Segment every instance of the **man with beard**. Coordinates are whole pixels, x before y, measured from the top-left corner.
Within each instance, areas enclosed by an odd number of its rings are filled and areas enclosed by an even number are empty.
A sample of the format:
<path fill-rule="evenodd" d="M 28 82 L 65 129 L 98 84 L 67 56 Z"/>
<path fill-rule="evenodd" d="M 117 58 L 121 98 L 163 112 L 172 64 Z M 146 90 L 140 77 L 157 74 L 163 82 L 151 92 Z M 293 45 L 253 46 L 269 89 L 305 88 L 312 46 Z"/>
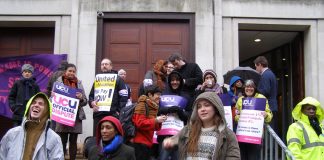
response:
<path fill-rule="evenodd" d="M 119 117 L 119 113 L 122 108 L 126 105 L 128 97 L 128 92 L 125 86 L 125 84 L 123 80 L 117 75 L 117 72 L 112 70 L 112 63 L 110 59 L 104 58 L 101 62 L 101 74 L 116 74 L 117 78 L 116 83 L 114 87 L 114 89 L 111 106 L 110 111 L 99 111 L 99 107 L 97 103 L 98 101 L 99 100 L 95 99 L 94 88 L 94 83 L 93 85 L 90 92 L 89 97 L 89 105 L 93 110 L 93 136 L 96 136 L 96 127 L 99 121 L 106 116 L 113 116 L 117 118 Z"/>

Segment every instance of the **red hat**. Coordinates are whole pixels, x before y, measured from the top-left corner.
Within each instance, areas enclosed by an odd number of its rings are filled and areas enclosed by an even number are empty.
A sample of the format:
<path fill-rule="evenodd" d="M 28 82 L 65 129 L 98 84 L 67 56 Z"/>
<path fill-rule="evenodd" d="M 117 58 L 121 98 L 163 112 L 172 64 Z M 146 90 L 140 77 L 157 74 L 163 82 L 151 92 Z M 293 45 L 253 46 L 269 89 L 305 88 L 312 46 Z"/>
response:
<path fill-rule="evenodd" d="M 101 143 L 100 142 L 101 136 L 100 129 L 101 131 L 101 124 L 106 121 L 108 121 L 112 123 L 115 127 L 117 130 L 119 135 L 120 134 L 122 136 L 124 136 L 124 132 L 121 124 L 119 120 L 116 118 L 112 116 L 107 116 L 103 118 L 99 121 L 99 122 L 97 126 L 96 135 L 97 140 L 97 144 Z"/>

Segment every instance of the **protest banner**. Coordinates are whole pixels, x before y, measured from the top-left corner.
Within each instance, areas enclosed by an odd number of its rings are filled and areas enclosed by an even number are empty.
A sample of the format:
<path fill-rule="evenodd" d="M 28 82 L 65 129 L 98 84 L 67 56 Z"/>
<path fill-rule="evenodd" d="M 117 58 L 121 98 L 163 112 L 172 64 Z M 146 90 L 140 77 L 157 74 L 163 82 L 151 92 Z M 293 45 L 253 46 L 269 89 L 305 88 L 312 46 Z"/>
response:
<path fill-rule="evenodd" d="M 94 93 L 95 99 L 99 108 L 99 111 L 110 111 L 111 106 L 114 93 L 114 91 L 117 79 L 117 74 L 97 74 L 95 80 L 94 89 Z"/>
<path fill-rule="evenodd" d="M 76 93 L 78 92 L 82 92 L 78 89 L 69 87 L 60 82 L 56 82 L 53 84 L 52 97 L 51 95 L 52 109 L 52 117 L 51 119 L 59 123 L 73 127 L 75 124 L 79 103 L 79 99 L 76 98 Z"/>
<path fill-rule="evenodd" d="M 227 124 L 227 127 L 231 129 L 233 132 L 233 119 L 231 105 L 232 100 L 230 95 L 228 94 L 220 94 L 219 96 L 222 101 L 224 108 L 225 115 L 225 119 Z"/>
<path fill-rule="evenodd" d="M 238 141 L 241 142 L 256 144 L 261 144 L 262 140 L 263 129 L 264 123 L 264 116 L 263 116 L 265 109 L 266 103 L 266 99 L 264 98 L 243 98 L 242 103 L 242 111 L 241 111 L 237 129 L 236 134 Z"/>
<path fill-rule="evenodd" d="M 170 113 L 169 112 L 168 117 L 165 122 L 162 123 L 161 130 L 157 132 L 157 135 L 176 135 L 184 126 L 184 122 L 181 120 L 180 119 L 176 113 Z M 175 95 L 163 95 L 162 97 L 161 95 L 160 106 L 161 107 L 171 107 L 175 106 L 182 110 L 185 108 L 188 102 L 186 101 L 188 100 L 183 97 Z"/>
<path fill-rule="evenodd" d="M 34 71 L 33 76 L 36 80 L 36 81 L 42 92 L 46 91 L 46 87 L 49 79 L 53 73 L 57 70 L 57 68 L 62 60 L 66 60 L 67 56 L 66 54 L 33 54 L 35 55 L 20 56 L 12 57 L 0 58 L 0 109 L 0 115 L 8 118 L 12 118 L 12 113 L 9 106 L 8 97 L 10 91 L 15 81 L 20 79 L 22 76 L 21 67 L 25 64 L 30 64 L 34 67 Z"/>

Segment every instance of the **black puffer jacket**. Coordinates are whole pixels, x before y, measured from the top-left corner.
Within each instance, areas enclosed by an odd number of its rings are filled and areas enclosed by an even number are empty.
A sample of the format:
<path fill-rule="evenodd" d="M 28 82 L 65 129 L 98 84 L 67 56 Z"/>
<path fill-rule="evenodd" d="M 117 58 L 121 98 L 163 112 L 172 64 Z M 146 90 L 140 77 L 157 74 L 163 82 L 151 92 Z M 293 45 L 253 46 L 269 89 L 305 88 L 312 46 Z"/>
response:
<path fill-rule="evenodd" d="M 13 112 L 13 116 L 12 119 L 15 120 L 22 120 L 26 106 L 27 103 L 30 98 L 37 93 L 40 92 L 40 89 L 36 82 L 36 80 L 35 78 L 25 79 L 27 78 L 22 78 L 19 80 L 15 81 L 12 88 L 11 89 L 8 97 L 9 101 L 9 105 L 12 112 Z M 28 93 L 27 91 L 28 89 Z"/>

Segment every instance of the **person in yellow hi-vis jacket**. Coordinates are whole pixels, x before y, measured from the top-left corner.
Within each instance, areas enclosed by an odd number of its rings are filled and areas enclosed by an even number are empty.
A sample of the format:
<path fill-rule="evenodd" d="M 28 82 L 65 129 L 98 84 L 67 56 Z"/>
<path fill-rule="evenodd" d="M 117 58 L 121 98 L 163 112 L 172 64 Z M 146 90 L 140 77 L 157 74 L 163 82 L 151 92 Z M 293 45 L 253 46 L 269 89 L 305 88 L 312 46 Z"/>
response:
<path fill-rule="evenodd" d="M 324 157 L 324 129 L 323 127 L 324 111 L 319 102 L 314 98 L 310 97 L 306 97 L 300 102 L 296 106 L 292 112 L 292 115 L 296 122 L 290 125 L 287 134 L 287 142 L 288 148 L 292 153 L 296 160 L 303 160 L 307 159 L 312 160 L 322 160 Z"/>

